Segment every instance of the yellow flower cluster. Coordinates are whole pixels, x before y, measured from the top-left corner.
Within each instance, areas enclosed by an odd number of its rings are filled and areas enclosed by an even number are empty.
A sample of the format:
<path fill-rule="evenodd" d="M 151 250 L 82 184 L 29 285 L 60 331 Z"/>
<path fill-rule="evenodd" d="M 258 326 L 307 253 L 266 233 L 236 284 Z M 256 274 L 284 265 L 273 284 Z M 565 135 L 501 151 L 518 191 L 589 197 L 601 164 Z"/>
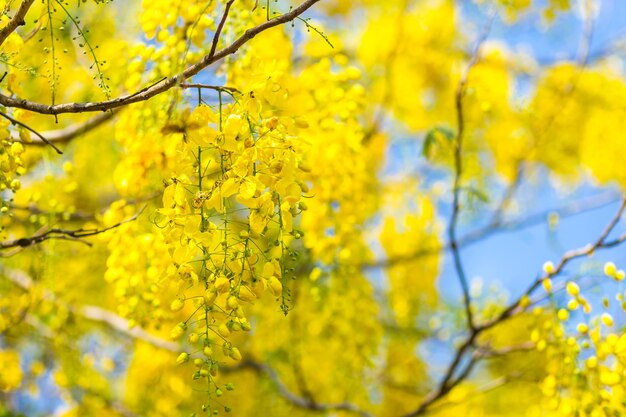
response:
<path fill-rule="evenodd" d="M 601 415 L 605 413 L 620 415 L 625 411 L 623 401 L 619 400 L 625 395 L 623 382 L 626 377 L 626 334 L 615 330 L 615 320 L 608 310 L 611 303 L 605 298 L 602 303 L 604 311 L 592 317 L 592 306 L 590 301 L 582 295 L 582 290 L 576 282 L 568 281 L 564 287 L 569 298 L 564 307 L 555 309 L 554 317 L 540 313 L 539 329 L 532 330 L 531 338 L 538 350 L 545 351 L 549 360 L 548 372 L 541 385 L 547 408 L 556 415 L 570 415 L 576 410 L 587 410 L 589 416 Z M 608 261 L 603 267 L 605 275 L 617 281 L 623 280 L 623 271 L 617 269 L 614 263 Z M 547 263 L 543 270 L 548 274 L 554 273 L 553 264 Z M 581 318 L 576 312 L 581 307 L 584 314 Z M 617 300 L 622 302 L 622 293 L 617 293 Z M 545 277 L 544 287 L 551 280 Z M 550 294 L 553 288 L 545 288 Z"/>
<path fill-rule="evenodd" d="M 177 286 L 177 296 L 169 306 L 173 312 L 186 311 L 187 318 L 174 326 L 169 336 L 175 341 L 186 335 L 188 343 L 198 354 L 189 355 L 185 352 L 178 357 L 178 363 L 185 363 L 192 357 L 196 366 L 195 379 L 206 378 L 211 382 L 217 376 L 219 357 L 241 360 L 242 354 L 232 340 L 236 332 L 252 330 L 244 308 L 259 298 L 265 290 L 281 300 L 281 308 L 286 312 L 289 308 L 289 290 L 284 286 L 289 273 L 288 260 L 297 254 L 290 248 L 291 241 L 303 237 L 303 233 L 294 228 L 294 218 L 302 211 L 301 200 L 303 191 L 307 189 L 303 176 L 310 170 L 302 156 L 304 143 L 297 134 L 303 126 L 292 118 L 272 116 L 269 110 L 263 110 L 268 104 L 263 94 L 264 88 L 234 93 L 229 104 L 220 92 L 217 111 L 203 104 L 181 114 L 179 124 L 184 127 L 182 132 L 165 133 L 168 140 L 178 144 L 175 170 L 164 191 L 156 226 L 160 227 L 171 256 L 171 263 L 167 269 L 166 279 Z"/>

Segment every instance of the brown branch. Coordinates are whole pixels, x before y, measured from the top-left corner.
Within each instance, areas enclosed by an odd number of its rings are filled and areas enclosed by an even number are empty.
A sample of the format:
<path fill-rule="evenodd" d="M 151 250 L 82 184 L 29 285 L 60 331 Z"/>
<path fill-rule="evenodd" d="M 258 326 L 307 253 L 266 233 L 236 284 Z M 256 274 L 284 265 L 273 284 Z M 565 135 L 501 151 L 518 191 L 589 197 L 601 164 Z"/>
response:
<path fill-rule="evenodd" d="M 184 89 L 198 88 L 199 89 L 209 89 L 217 91 L 224 91 L 233 93 L 237 93 L 241 94 L 241 91 L 234 87 L 222 86 L 210 85 L 198 83 L 180 83 L 180 87 Z"/>
<path fill-rule="evenodd" d="M 273 383 L 276 387 L 280 395 L 286 400 L 297 407 L 308 410 L 321 412 L 344 411 L 354 413 L 366 417 L 373 417 L 373 414 L 361 409 L 354 404 L 348 402 L 336 403 L 323 403 L 315 402 L 305 398 L 296 395 L 291 392 L 282 381 L 274 369 L 265 364 L 249 360 L 245 360 L 236 369 L 243 368 L 252 369 L 267 376 Z"/>
<path fill-rule="evenodd" d="M 41 132 L 41 135 L 45 137 L 48 143 L 45 142 L 40 139 L 36 141 L 28 142 L 21 140 L 18 135 L 11 135 L 11 140 L 18 141 L 26 145 L 30 145 L 39 146 L 54 143 L 66 143 L 77 137 L 90 131 L 100 126 L 111 119 L 120 111 L 116 109 L 95 116 L 83 122 L 71 125 L 61 129 Z"/>
<path fill-rule="evenodd" d="M 236 52 L 246 43 L 259 34 L 271 28 L 294 20 L 320 0 L 307 0 L 286 13 L 271 19 L 245 31 L 242 35 L 226 47 L 212 55 L 206 55 L 197 63 L 190 66 L 180 73 L 165 80 L 141 92 L 100 102 L 67 103 L 54 105 L 48 105 L 0 94 L 0 106 L 20 108 L 43 114 L 56 115 L 66 113 L 74 113 L 104 111 L 134 103 L 147 100 L 178 85 L 183 81 L 195 75 L 205 68 Z"/>
<path fill-rule="evenodd" d="M 176 353 L 180 351 L 180 346 L 176 343 L 162 339 L 139 327 L 130 328 L 127 320 L 112 312 L 101 307 L 90 305 L 74 306 L 76 305 L 66 305 L 67 310 L 72 314 L 97 323 L 103 324 L 121 335 L 145 342 L 155 347 Z M 243 369 L 252 369 L 267 376 L 276 387 L 280 395 L 293 405 L 305 409 L 315 411 L 348 411 L 366 417 L 373 417 L 373 415 L 348 402 L 336 403 L 319 403 L 297 396 L 290 391 L 282 381 L 274 369 L 267 365 L 255 361 L 247 360 L 235 366 L 219 368 L 225 372 L 231 372 Z M 32 289 L 35 285 L 32 279 L 24 271 L 6 268 L 0 266 L 0 273 L 14 284 L 26 290 Z M 56 335 L 35 316 L 29 316 L 26 321 L 38 330 L 39 334 L 56 339 Z M 49 301 L 58 301 L 57 297 L 49 291 L 43 290 L 43 298 Z"/>
<path fill-rule="evenodd" d="M 436 389 L 427 395 L 417 409 L 405 415 L 404 417 L 414 417 L 422 414 L 434 403 L 438 401 L 442 398 L 449 392 L 448 384 L 453 378 L 454 374 L 466 353 L 473 345 L 479 332 L 475 329 L 470 332 L 468 337 L 461 346 L 457 349 L 454 357 L 446 372 L 446 373 Z"/>
<path fill-rule="evenodd" d="M 78 389 L 64 389 L 64 392 L 78 405 L 84 403 L 85 399 L 85 394 L 96 398 L 102 402 L 115 413 L 123 417 L 139 417 L 139 415 L 135 413 L 125 406 L 121 401 L 113 399 L 108 395 L 97 392 L 95 389 L 82 386 Z M 69 350 L 74 346 L 67 346 Z"/>
<path fill-rule="evenodd" d="M 365 129 L 362 141 L 363 144 L 367 144 L 374 136 L 378 131 L 383 122 L 386 113 L 384 109 L 388 108 L 390 103 L 393 98 L 394 84 L 394 65 L 400 53 L 402 41 L 405 37 L 405 17 L 408 13 L 409 1 L 405 0 L 398 6 L 398 12 L 394 27 L 394 42 L 391 43 L 392 47 L 384 60 L 383 81 L 383 95 L 373 117 L 369 127 Z"/>
<path fill-rule="evenodd" d="M 221 33 L 228 16 L 229 12 L 234 0 L 229 0 L 226 4 L 222 17 L 214 34 L 212 45 L 210 50 L 209 57 L 213 57 L 215 54 Z"/>
<path fill-rule="evenodd" d="M 463 99 L 465 93 L 468 76 L 473 66 L 478 62 L 480 49 L 488 34 L 493 18 L 492 14 L 485 29 L 478 40 L 472 57 L 465 70 L 458 85 L 455 96 L 455 103 L 457 119 L 457 132 L 454 151 L 454 162 L 455 170 L 454 174 L 452 212 L 449 224 L 448 231 L 449 240 L 455 268 L 462 288 L 464 305 L 468 327 L 472 331 L 474 328 L 473 314 L 471 307 L 471 301 L 467 279 L 462 263 L 461 257 L 456 235 L 456 230 L 460 209 L 460 194 L 462 187 L 462 178 L 463 170 L 462 159 L 463 139 L 465 124 L 464 118 Z"/>
<path fill-rule="evenodd" d="M 47 145 L 51 146 L 58 154 L 63 154 L 61 150 L 53 144 L 41 134 L 32 128 L 7 114 L 0 112 L 0 116 L 5 118 L 10 121 L 14 125 L 18 125 L 26 129 L 36 135 L 43 142 Z"/>
<path fill-rule="evenodd" d="M 611 241 L 606 241 L 607 237 L 617 224 L 621 218 L 626 208 L 626 197 L 625 197 L 617 212 L 598 239 L 592 244 L 587 245 L 581 248 L 567 252 L 564 255 L 556 266 L 554 271 L 551 275 L 544 274 L 540 274 L 522 296 L 521 296 L 504 310 L 500 315 L 491 321 L 482 325 L 480 329 L 487 329 L 492 327 L 511 316 L 516 312 L 523 297 L 528 296 L 541 285 L 543 279 L 553 277 L 559 274 L 569 262 L 575 259 L 590 255 L 598 249 L 605 248 L 610 248 L 618 245 L 626 240 L 626 233 Z"/>
<path fill-rule="evenodd" d="M 473 359 L 482 355 L 479 350 L 474 351 L 470 360 L 462 370 L 458 372 L 462 360 L 474 345 L 477 337 L 485 331 L 505 321 L 519 311 L 518 308 L 522 298 L 529 295 L 540 286 L 542 281 L 549 276 L 540 274 L 526 292 L 503 311 L 499 316 L 492 320 L 475 327 L 456 351 L 454 357 L 437 389 L 428 394 L 416 410 L 405 415 L 405 417 L 413 417 L 424 414 L 431 405 L 439 401 L 456 385 L 471 372 Z M 553 278 L 560 274 L 568 263 L 575 259 L 592 254 L 595 250 L 614 247 L 626 241 L 626 232 L 613 240 L 607 241 L 608 236 L 620 220 L 626 208 L 626 198 L 624 198 L 620 207 L 615 215 L 595 242 L 579 249 L 570 251 L 564 254 L 554 271 L 549 277 Z"/>
<path fill-rule="evenodd" d="M 80 306 L 69 304 L 65 306 L 70 313 L 84 318 L 91 321 L 103 324 L 116 332 L 128 337 L 146 342 L 156 347 L 173 352 L 177 352 L 181 349 L 177 344 L 160 338 L 139 327 L 130 328 L 128 321 L 114 313 L 101 307 L 90 305 L 84 305 Z M 0 273 L 12 283 L 25 290 L 31 290 L 35 285 L 33 279 L 27 274 L 20 270 L 0 267 Z M 43 295 L 44 299 L 51 302 L 57 302 L 58 298 L 50 291 L 44 290 Z M 36 318 L 30 318 L 29 323 L 34 325 L 38 324 Z"/>
<path fill-rule="evenodd" d="M 16 27 L 25 25 L 24 19 L 28 11 L 34 2 L 34 0 L 23 0 L 15 14 L 11 20 L 0 31 L 0 45 L 2 45 L 9 35 L 15 31 L 18 28 Z"/>
<path fill-rule="evenodd" d="M 9 209 L 12 210 L 26 211 L 32 214 L 50 216 L 59 216 L 63 221 L 74 220 L 94 220 L 98 215 L 103 215 L 110 207 L 113 202 L 120 200 L 121 196 L 115 195 L 117 196 L 109 196 L 103 199 L 104 206 L 97 209 L 92 212 L 82 211 L 78 211 L 70 212 L 68 217 L 64 217 L 66 213 L 50 210 L 46 210 L 39 207 L 34 203 L 30 203 L 26 205 L 20 205 L 9 203 Z M 127 205 L 137 205 L 148 202 L 162 196 L 162 191 L 158 191 L 147 195 L 131 199 L 125 199 Z"/>
<path fill-rule="evenodd" d="M 83 228 L 71 230 L 66 229 L 54 228 L 44 231 L 36 233 L 34 236 L 21 238 L 4 242 L 0 242 L 0 250 L 4 250 L 12 248 L 25 248 L 51 239 L 64 240 L 72 240 L 81 242 L 90 246 L 92 244 L 82 239 L 103 233 L 118 227 L 126 223 L 136 220 L 145 209 L 145 205 L 140 211 L 131 217 L 113 225 L 102 229 L 83 229 Z"/>
<path fill-rule="evenodd" d="M 477 351 L 481 358 L 493 358 L 505 356 L 513 353 L 533 350 L 537 346 L 532 342 L 524 342 L 516 345 L 508 346 L 501 348 L 492 348 L 488 346 L 478 348 Z"/>
<path fill-rule="evenodd" d="M 516 380 L 520 375 L 519 371 L 511 374 L 500 377 L 488 382 L 474 390 L 465 396 L 465 398 L 470 399 L 475 399 L 479 395 L 485 394 L 498 388 L 503 386 L 515 378 Z M 448 398 L 446 401 L 438 404 L 432 407 L 430 407 L 430 411 L 440 410 L 446 407 L 458 405 L 463 403 L 465 401 L 452 401 Z"/>

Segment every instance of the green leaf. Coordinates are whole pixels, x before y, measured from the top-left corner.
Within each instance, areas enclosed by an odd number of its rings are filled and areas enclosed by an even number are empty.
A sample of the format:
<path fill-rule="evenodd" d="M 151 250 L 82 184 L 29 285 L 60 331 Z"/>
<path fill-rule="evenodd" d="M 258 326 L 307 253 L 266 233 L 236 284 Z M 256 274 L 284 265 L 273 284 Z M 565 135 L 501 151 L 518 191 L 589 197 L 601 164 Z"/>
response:
<path fill-rule="evenodd" d="M 483 192 L 475 188 L 471 187 L 464 187 L 464 189 L 468 191 L 469 196 L 468 197 L 470 200 L 475 198 L 481 202 L 486 204 L 490 201 L 488 196 Z"/>
<path fill-rule="evenodd" d="M 446 127 L 438 126 L 426 132 L 422 150 L 422 154 L 426 159 L 430 160 L 436 147 L 440 145 L 445 142 L 451 143 L 455 136 L 454 131 Z"/>

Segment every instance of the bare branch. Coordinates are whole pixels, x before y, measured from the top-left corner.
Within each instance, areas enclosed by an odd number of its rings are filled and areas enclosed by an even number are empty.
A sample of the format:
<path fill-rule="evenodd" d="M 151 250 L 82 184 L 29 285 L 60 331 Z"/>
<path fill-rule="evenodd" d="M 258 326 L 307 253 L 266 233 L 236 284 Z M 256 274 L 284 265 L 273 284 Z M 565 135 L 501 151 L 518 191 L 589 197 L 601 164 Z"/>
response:
<path fill-rule="evenodd" d="M 487 329 L 492 327 L 511 316 L 517 311 L 522 298 L 529 295 L 542 284 L 543 279 L 547 278 L 551 278 L 559 274 L 569 262 L 575 259 L 590 255 L 598 249 L 603 248 L 610 248 L 618 245 L 626 240 L 626 233 L 611 241 L 606 241 L 607 237 L 617 224 L 621 218 L 626 208 L 626 197 L 625 197 L 617 212 L 595 243 L 587 245 L 581 248 L 567 252 L 561 259 L 555 268 L 554 272 L 550 275 L 540 274 L 522 296 L 510 305 L 497 317 L 493 320 L 482 325 L 479 329 Z"/>
<path fill-rule="evenodd" d="M 127 320 L 108 310 L 96 306 L 86 305 L 78 307 L 73 310 L 74 313 L 88 320 L 104 324 L 117 332 L 134 339 L 140 340 L 159 348 L 173 352 L 181 351 L 178 344 L 165 340 L 153 335 L 147 331 L 140 327 L 134 327 L 130 328 L 128 320 Z"/>
<path fill-rule="evenodd" d="M 464 119 L 463 98 L 465 91 L 469 73 L 473 66 L 478 62 L 480 47 L 488 35 L 494 15 L 491 15 L 485 29 L 477 42 L 472 58 L 469 63 L 462 76 L 456 91 L 455 100 L 457 120 L 457 133 L 455 142 L 454 155 L 455 172 L 453 188 L 453 201 L 451 218 L 449 223 L 448 234 L 455 267 L 463 292 L 463 297 L 468 327 L 472 331 L 474 328 L 473 315 L 471 307 L 471 302 L 466 275 L 462 265 L 461 257 L 456 235 L 456 230 L 458 218 L 460 210 L 460 194 L 462 187 L 462 176 L 463 172 L 462 157 L 463 139 L 465 123 Z"/>
<path fill-rule="evenodd" d="M 212 58 L 215 54 L 221 33 L 228 16 L 229 12 L 234 0 L 229 0 L 226 4 L 222 17 L 215 32 L 210 52 L 208 56 Z"/>
<path fill-rule="evenodd" d="M 34 0 L 23 0 L 15 14 L 11 20 L 0 31 L 0 45 L 2 45 L 9 35 L 15 31 L 18 28 L 16 27 L 25 25 L 24 19 L 28 11 L 34 2 Z"/>
<path fill-rule="evenodd" d="M 95 116 L 83 122 L 71 125 L 61 129 L 41 132 L 41 135 L 45 137 L 48 143 L 45 142 L 40 139 L 30 142 L 25 142 L 16 134 L 11 135 L 11 140 L 18 141 L 26 145 L 31 145 L 38 146 L 45 145 L 49 143 L 66 143 L 77 137 L 90 131 L 110 120 L 117 114 L 119 110 L 112 110 Z"/>
<path fill-rule="evenodd" d="M 492 218 L 490 222 L 490 226 L 495 227 L 499 226 L 505 213 L 509 207 L 514 196 L 516 192 L 520 186 L 522 182 L 524 174 L 524 164 L 521 161 L 517 163 L 517 165 L 515 176 L 505 191 L 500 202 L 494 212 Z"/>
<path fill-rule="evenodd" d="M 309 410 L 322 412 L 339 411 L 345 411 L 357 414 L 366 417 L 373 417 L 373 414 L 361 409 L 354 404 L 346 402 L 338 403 L 320 403 L 312 401 L 296 395 L 291 392 L 282 381 L 274 369 L 264 364 L 257 362 L 248 360 L 243 362 L 236 368 L 248 368 L 264 374 L 274 383 L 280 395 L 292 404 L 300 408 Z"/>
<path fill-rule="evenodd" d="M 488 382 L 472 391 L 472 392 L 465 396 L 465 398 L 470 399 L 475 399 L 478 395 L 485 394 L 498 388 L 503 386 L 515 378 L 518 378 L 520 375 L 519 371 L 511 374 L 500 377 Z M 438 410 L 463 403 L 465 401 L 454 401 L 447 399 L 447 400 L 429 408 L 430 411 Z"/>
<path fill-rule="evenodd" d="M 500 357 L 508 355 L 512 353 L 532 350 L 536 347 L 535 343 L 531 342 L 526 342 L 515 345 L 509 346 L 501 348 L 492 348 L 488 346 L 478 348 L 477 351 L 481 358 L 491 358 Z"/>
<path fill-rule="evenodd" d="M 320 0 L 307 0 L 286 13 L 271 19 L 247 30 L 228 46 L 212 55 L 206 55 L 197 63 L 190 66 L 180 73 L 164 80 L 140 92 L 100 102 L 67 103 L 54 105 L 48 105 L 0 94 L 0 106 L 20 108 L 43 114 L 56 115 L 66 113 L 74 113 L 104 111 L 134 103 L 147 100 L 178 85 L 183 81 L 195 75 L 205 68 L 236 52 L 246 43 L 259 34 L 271 28 L 294 20 Z"/>
<path fill-rule="evenodd" d="M 532 284 L 525 293 L 503 311 L 499 316 L 492 320 L 475 327 L 456 351 L 454 357 L 438 387 L 427 396 L 416 410 L 406 415 L 405 417 L 413 417 L 424 414 L 431 405 L 439 401 L 456 385 L 471 372 L 473 366 L 472 362 L 483 355 L 480 350 L 476 350 L 464 368 L 459 372 L 462 360 L 474 345 L 477 337 L 485 331 L 505 321 L 519 311 L 518 307 L 523 296 L 527 296 L 540 286 L 543 279 L 548 277 L 542 274 Z M 614 247 L 626 241 L 626 232 L 613 240 L 607 241 L 608 236 L 620 220 L 626 208 L 626 198 L 624 198 L 616 214 L 595 242 L 582 248 L 570 251 L 565 254 L 550 277 L 554 277 L 561 273 L 566 265 L 574 259 L 589 255 L 598 249 Z"/>
<path fill-rule="evenodd" d="M 130 328 L 127 320 L 110 311 L 100 307 L 91 305 L 76 306 L 71 304 L 65 306 L 70 313 L 84 319 L 102 324 L 122 335 L 130 338 L 148 343 L 155 347 L 176 353 L 181 349 L 178 344 L 160 338 L 139 327 Z M 282 381 L 276 372 L 268 365 L 253 361 L 247 360 L 236 366 L 219 368 L 226 373 L 242 369 L 253 369 L 267 376 L 275 385 L 280 395 L 293 405 L 305 409 L 315 411 L 348 411 L 366 417 L 373 417 L 373 415 L 353 404 L 346 402 L 330 404 L 314 402 L 296 395 L 291 392 Z M 35 284 L 31 278 L 24 272 L 19 270 L 0 267 L 0 273 L 14 284 L 26 290 L 32 289 Z M 34 316 L 29 316 L 26 321 L 36 328 L 40 334 L 53 338 L 55 334 L 49 328 Z M 56 296 L 49 291 L 43 290 L 43 297 L 50 301 L 57 301 Z"/>
<path fill-rule="evenodd" d="M 472 330 L 465 341 L 456 351 L 455 355 L 444 376 L 437 388 L 426 396 L 420 405 L 416 410 L 405 415 L 404 417 L 414 417 L 422 414 L 434 403 L 438 401 L 446 395 L 450 390 L 448 384 L 452 379 L 462 359 L 473 345 L 478 334 L 477 330 Z"/>
<path fill-rule="evenodd" d="M 241 91 L 233 87 L 223 86 L 210 85 L 197 83 L 183 83 L 179 86 L 184 89 L 198 88 L 201 89 L 209 89 L 217 91 L 224 91 L 233 93 L 237 93 L 241 94 Z"/>
<path fill-rule="evenodd" d="M 121 334 L 130 338 L 140 340 L 159 348 L 173 352 L 179 351 L 180 347 L 175 343 L 160 338 L 139 327 L 130 328 L 129 322 L 125 319 L 110 311 L 100 307 L 91 305 L 85 305 L 79 306 L 69 304 L 65 306 L 70 313 L 84 318 L 91 321 L 103 324 Z M 21 270 L 0 267 L 0 273 L 13 283 L 25 290 L 31 290 L 35 284 L 30 276 Z M 58 301 L 56 296 L 50 291 L 44 290 L 43 295 L 44 299 L 53 302 Z M 28 322 L 36 324 L 32 319 Z"/>
<path fill-rule="evenodd" d="M 111 226 L 101 229 L 83 229 L 83 228 L 71 230 L 54 228 L 36 233 L 34 236 L 28 237 L 24 237 L 19 239 L 2 242 L 0 242 L 0 250 L 4 250 L 12 248 L 23 248 L 40 243 L 44 241 L 53 239 L 62 240 L 73 240 L 81 242 L 91 246 L 91 243 L 84 240 L 84 238 L 100 234 L 118 227 L 126 223 L 136 220 L 145 209 L 145 205 L 138 213 L 131 217 Z"/>
<path fill-rule="evenodd" d="M 13 210 L 25 211 L 35 215 L 56 216 L 64 216 L 64 213 L 45 210 L 40 208 L 33 204 L 25 205 L 17 205 L 10 203 L 9 208 Z M 77 211 L 70 213 L 68 217 L 63 217 L 64 220 L 93 220 L 96 216 L 92 213 Z"/>
<path fill-rule="evenodd" d="M 58 154 L 62 154 L 62 151 L 47 139 L 34 129 L 12 117 L 0 111 L 0 115 L 8 120 L 14 125 L 18 125 L 26 129 L 36 135 L 43 142 L 47 145 L 51 146 Z"/>
<path fill-rule="evenodd" d="M 559 208 L 548 210 L 533 214 L 523 218 L 506 221 L 499 221 L 497 225 L 492 223 L 486 226 L 469 233 L 458 239 L 458 248 L 472 245 L 489 236 L 500 233 L 517 231 L 525 228 L 534 226 L 545 222 L 548 215 L 552 213 L 558 214 L 562 218 L 566 218 L 604 207 L 617 202 L 620 200 L 619 195 L 612 191 L 592 197 L 580 200 L 563 206 Z M 423 248 L 411 254 L 383 259 L 363 265 L 363 269 L 369 269 L 394 266 L 401 263 L 410 262 L 421 257 L 436 254 L 443 250 L 448 250 L 452 246 L 448 243 L 444 245 L 427 248 Z"/>

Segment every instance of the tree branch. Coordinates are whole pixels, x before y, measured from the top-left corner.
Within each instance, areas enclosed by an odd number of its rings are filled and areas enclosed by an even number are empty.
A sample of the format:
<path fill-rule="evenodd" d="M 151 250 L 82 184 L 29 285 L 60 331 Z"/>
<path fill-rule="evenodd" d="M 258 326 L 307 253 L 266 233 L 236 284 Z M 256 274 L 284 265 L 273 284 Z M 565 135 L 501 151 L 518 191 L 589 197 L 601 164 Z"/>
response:
<path fill-rule="evenodd" d="M 71 304 L 64 305 L 70 313 L 84 318 L 91 321 L 103 324 L 118 333 L 131 338 L 143 341 L 161 349 L 167 350 L 173 352 L 177 352 L 181 349 L 178 344 L 165 340 L 153 335 L 144 329 L 139 327 L 130 328 L 128 321 L 113 312 L 97 306 L 89 305 L 76 306 Z M 0 267 L 0 273 L 8 279 L 12 283 L 25 290 L 31 290 L 35 285 L 33 279 L 27 274 L 20 270 Z M 59 300 L 51 291 L 43 290 L 43 298 L 54 303 Z"/>
<path fill-rule="evenodd" d="M 16 119 L 3 112 L 0 112 L 0 116 L 5 118 L 10 121 L 14 125 L 18 125 L 26 129 L 36 135 L 41 141 L 47 145 L 51 146 L 58 154 L 62 154 L 62 151 L 41 134 L 32 128 Z"/>
<path fill-rule="evenodd" d="M 221 33 L 228 16 L 229 12 L 234 0 L 229 0 L 226 4 L 222 17 L 218 25 L 214 35 L 211 48 L 208 56 L 212 58 L 215 54 Z"/>
<path fill-rule="evenodd" d="M 499 226 L 502 222 L 502 218 L 510 205 L 513 198 L 516 192 L 522 183 L 523 176 L 524 172 L 524 165 L 521 161 L 517 163 L 517 167 L 515 176 L 509 185 L 506 189 L 498 205 L 493 214 L 490 222 L 490 226 L 495 228 Z"/>
<path fill-rule="evenodd" d="M 607 192 L 596 196 L 571 203 L 555 209 L 547 210 L 527 216 L 523 218 L 506 221 L 500 221 L 496 224 L 491 223 L 486 226 L 473 231 L 458 239 L 457 243 L 459 248 L 469 246 L 476 243 L 485 238 L 498 233 L 517 231 L 525 228 L 534 226 L 545 222 L 548 215 L 552 213 L 556 213 L 562 218 L 566 218 L 590 211 L 605 207 L 620 200 L 618 195 L 614 192 Z M 429 248 L 423 248 L 409 255 L 398 256 L 379 260 L 361 266 L 365 269 L 369 269 L 388 267 L 407 262 L 413 261 L 421 257 L 436 254 L 443 250 L 447 250 L 451 247 L 449 243 Z"/>
<path fill-rule="evenodd" d="M 554 271 L 551 275 L 540 274 L 522 296 L 521 296 L 504 310 L 500 315 L 491 321 L 480 326 L 480 329 L 487 329 L 492 327 L 511 316 L 515 313 L 521 301 L 522 297 L 530 295 L 535 289 L 539 287 L 544 279 L 549 277 L 553 277 L 559 274 L 569 262 L 575 259 L 590 255 L 598 249 L 605 248 L 610 248 L 618 245 L 626 240 L 626 232 L 615 239 L 610 241 L 606 241 L 607 237 L 617 224 L 621 218 L 626 208 L 626 197 L 625 197 L 617 212 L 595 243 L 587 245 L 581 248 L 567 252 L 564 255 L 556 266 Z"/>
<path fill-rule="evenodd" d="M 237 93 L 241 94 L 241 91 L 233 87 L 223 86 L 210 85 L 198 83 L 183 83 L 179 86 L 184 89 L 198 88 L 199 89 L 208 89 L 218 91 L 223 91 L 233 93 Z"/>
<path fill-rule="evenodd" d="M 69 217 L 64 217 L 64 212 L 57 212 L 45 210 L 38 207 L 33 203 L 26 205 L 17 205 L 10 203 L 8 207 L 12 210 L 25 211 L 31 214 L 38 215 L 52 216 L 56 216 L 63 217 L 63 220 L 94 220 L 96 216 L 92 213 L 84 212 L 80 211 L 76 211 L 69 214 Z"/>
<path fill-rule="evenodd" d="M 264 364 L 249 360 L 245 360 L 236 368 L 248 368 L 264 374 L 273 382 L 281 396 L 290 403 L 300 408 L 308 410 L 322 412 L 341 411 L 345 411 L 357 414 L 363 417 L 374 417 L 373 414 L 361 409 L 354 404 L 346 402 L 338 403 L 319 403 L 296 395 L 291 392 L 282 381 L 274 369 Z"/>
<path fill-rule="evenodd" d="M 100 102 L 67 103 L 54 105 L 48 105 L 0 94 L 0 105 L 7 107 L 21 108 L 42 114 L 56 115 L 66 113 L 74 113 L 104 111 L 134 103 L 147 100 L 178 85 L 183 81 L 195 75 L 208 66 L 236 52 L 246 43 L 259 34 L 271 28 L 294 20 L 320 0 L 307 0 L 286 13 L 271 19 L 247 30 L 228 46 L 212 55 L 206 55 L 197 63 L 189 67 L 180 73 L 164 80 L 138 93 L 123 96 L 113 99 Z"/>
<path fill-rule="evenodd" d="M 73 124 L 62 129 L 41 132 L 41 135 L 47 139 L 47 143 L 40 138 L 36 141 L 28 142 L 23 141 L 18 135 L 12 134 L 11 139 L 15 141 L 18 141 L 26 145 L 30 145 L 39 146 L 54 143 L 66 143 L 77 137 L 90 131 L 110 120 L 120 111 L 116 109 L 95 116 L 81 123 Z"/>
<path fill-rule="evenodd" d="M 24 19 L 28 11 L 34 2 L 34 0 L 23 0 L 15 14 L 11 20 L 0 31 L 0 45 L 2 45 L 9 35 L 15 31 L 18 28 L 16 27 L 25 25 Z"/>
<path fill-rule="evenodd" d="M 496 318 L 483 324 L 476 326 L 469 334 L 463 343 L 457 349 L 453 359 L 437 388 L 429 394 L 425 398 L 416 410 L 405 415 L 405 417 L 413 417 L 424 414 L 429 407 L 440 400 L 456 385 L 471 372 L 472 366 L 471 362 L 482 355 L 480 350 L 476 350 L 465 367 L 458 373 L 459 367 L 467 352 L 473 347 L 478 336 L 487 330 L 503 322 L 514 315 L 518 310 L 522 297 L 530 295 L 534 290 L 540 286 L 543 279 L 547 278 L 545 274 L 540 274 L 526 292 L 510 305 Z M 595 242 L 582 248 L 565 253 L 553 272 L 549 277 L 553 278 L 562 272 L 565 266 L 574 259 L 589 255 L 598 249 L 614 247 L 626 241 L 626 232 L 613 240 L 607 241 L 608 236 L 620 220 L 626 208 L 626 196 L 618 211 Z M 460 376 L 453 378 L 456 373 Z"/>
<path fill-rule="evenodd" d="M 583 0 L 582 9 L 582 15 L 583 25 L 581 38 L 579 44 L 577 61 L 578 65 L 584 68 L 588 64 L 590 52 L 591 42 L 593 34 L 593 26 L 594 21 L 593 16 L 593 3 L 588 0 Z"/>
<path fill-rule="evenodd" d="M 488 35 L 494 15 L 491 15 L 485 29 L 478 40 L 472 57 L 465 70 L 458 85 L 455 96 L 455 101 L 457 120 L 457 132 L 454 151 L 454 160 L 455 168 L 453 188 L 453 197 L 452 212 L 448 230 L 449 240 L 455 267 L 462 288 L 465 311 L 469 330 L 474 330 L 473 312 L 472 314 L 471 302 L 466 275 L 462 265 L 461 257 L 456 235 L 456 230 L 460 208 L 460 194 L 462 186 L 462 176 L 463 172 L 462 157 L 463 139 L 465 124 L 464 118 L 463 99 L 466 87 L 468 75 L 473 66 L 478 62 L 480 49 L 482 44 Z"/>
<path fill-rule="evenodd" d="M 72 230 L 55 228 L 36 233 L 34 236 L 21 238 L 4 242 L 0 242 L 0 250 L 4 250 L 12 248 L 23 248 L 40 243 L 44 241 L 53 239 L 81 241 L 91 247 L 91 243 L 83 240 L 84 238 L 100 234 L 118 227 L 126 223 L 136 220 L 145 209 L 145 205 L 140 211 L 131 217 L 111 226 L 101 229 L 85 229 L 81 228 Z"/>
<path fill-rule="evenodd" d="M 72 314 L 94 322 L 102 324 L 122 335 L 133 339 L 145 342 L 157 348 L 175 353 L 180 352 L 180 345 L 160 338 L 139 327 L 130 328 L 127 320 L 112 312 L 101 307 L 90 305 L 77 306 L 69 304 L 65 307 Z M 226 373 L 242 369 L 252 369 L 267 376 L 276 387 L 279 393 L 286 400 L 297 407 L 313 411 L 348 411 L 366 417 L 375 417 L 368 412 L 361 409 L 354 404 L 346 402 L 338 403 L 319 403 L 298 396 L 292 393 L 282 381 L 274 369 L 265 364 L 250 360 L 246 360 L 236 366 L 219 368 Z M 31 290 L 35 285 L 32 279 L 24 271 L 6 268 L 0 266 L 0 273 L 12 283 L 25 290 Z M 30 316 L 27 320 L 28 323 L 37 328 L 38 332 L 46 337 L 55 338 L 55 334 L 35 317 Z M 43 290 L 43 298 L 49 301 L 57 301 L 57 297 L 49 291 Z"/>

